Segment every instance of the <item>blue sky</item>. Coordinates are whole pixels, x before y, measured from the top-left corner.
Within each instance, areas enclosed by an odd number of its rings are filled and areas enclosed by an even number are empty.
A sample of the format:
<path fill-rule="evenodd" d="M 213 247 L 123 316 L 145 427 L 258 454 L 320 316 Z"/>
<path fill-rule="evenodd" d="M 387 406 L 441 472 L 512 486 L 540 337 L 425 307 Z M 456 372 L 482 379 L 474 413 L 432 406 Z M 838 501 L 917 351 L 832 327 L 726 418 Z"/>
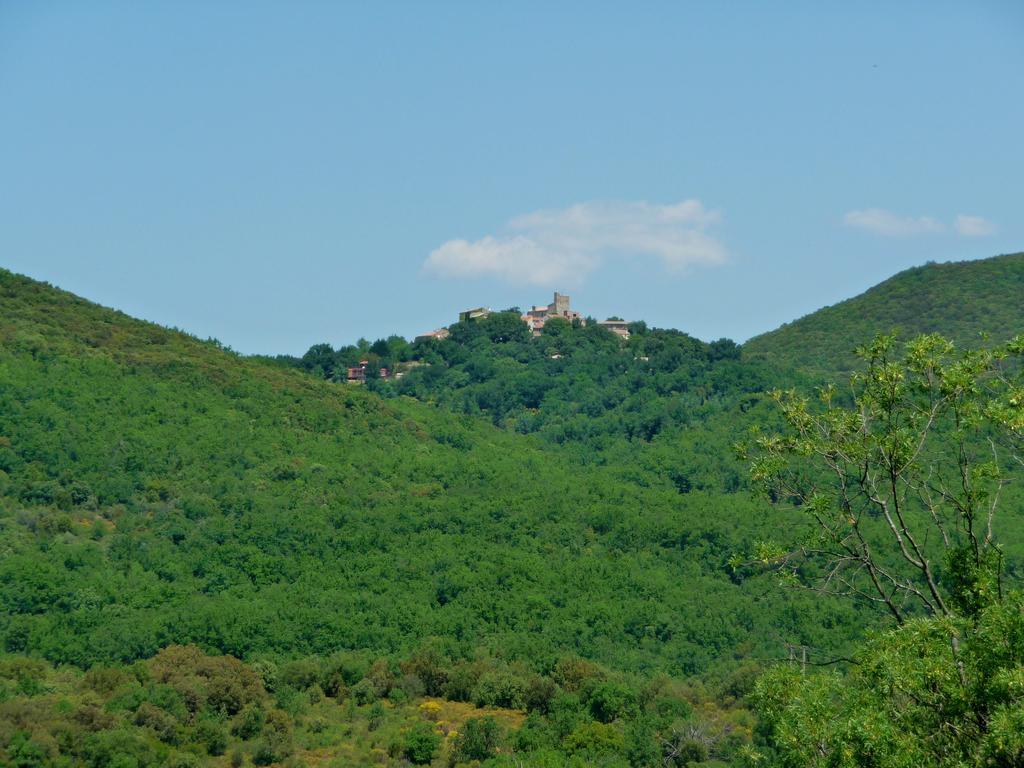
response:
<path fill-rule="evenodd" d="M 1024 5 L 1018 2 L 566 3 L 247 3 L 237 2 L 0 3 L 0 264 L 141 317 L 218 339 L 243 352 L 300 353 L 315 342 L 344 343 L 396 333 L 409 336 L 453 321 L 460 308 L 547 303 L 554 288 L 570 291 L 575 308 L 600 317 L 614 314 L 711 338 L 746 338 L 863 290 L 901 269 L 925 262 L 977 258 L 1024 249 L 1024 97 Z"/>

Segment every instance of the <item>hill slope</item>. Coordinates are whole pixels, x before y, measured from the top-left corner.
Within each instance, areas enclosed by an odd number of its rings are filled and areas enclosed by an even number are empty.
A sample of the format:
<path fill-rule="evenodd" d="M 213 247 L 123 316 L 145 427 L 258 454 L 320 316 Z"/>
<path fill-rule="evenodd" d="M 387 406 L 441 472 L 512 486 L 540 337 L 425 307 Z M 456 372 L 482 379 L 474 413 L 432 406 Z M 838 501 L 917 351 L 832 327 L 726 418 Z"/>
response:
<path fill-rule="evenodd" d="M 994 341 L 1004 340 L 1024 331 L 1024 252 L 980 260 L 940 264 L 932 263 L 903 271 L 858 296 L 818 311 L 750 340 L 743 345 L 744 355 L 750 359 L 762 358 L 780 364 L 828 374 L 851 370 L 857 363 L 852 349 L 878 334 L 898 330 L 903 337 L 924 333 L 938 332 L 965 346 L 978 345 L 981 334 L 986 334 Z"/>
<path fill-rule="evenodd" d="M 769 366 L 744 363 L 730 344 L 703 345 L 678 332 L 637 330 L 628 345 L 583 328 L 514 343 L 488 325 L 461 329 L 466 338 L 428 348 L 403 380 L 350 388 L 267 360 L 241 358 L 217 346 L 107 309 L 0 269 L 0 763 L 22 765 L 212 766 L 257 764 L 408 765 L 626 765 L 675 763 L 682 753 L 692 765 L 739 765 L 754 736 L 754 718 L 742 705 L 759 661 L 785 656 L 784 642 L 810 646 L 812 661 L 845 652 L 873 615 L 810 593 L 782 591 L 749 568 L 729 569 L 729 556 L 794 530 L 784 505 L 770 507 L 748 495 L 725 446 L 749 424 L 772 424 L 759 392 L 781 375 Z M 334 366 L 349 352 L 320 349 Z M 671 680 L 663 675 L 699 675 L 703 682 Z M 1011 571 L 1022 558 L 1009 547 Z"/>
<path fill-rule="evenodd" d="M 353 648 L 389 653 L 408 651 L 428 636 L 442 637 L 464 657 L 480 650 L 541 665 L 569 651 L 624 669 L 700 673 L 745 655 L 776 655 L 782 640 L 828 646 L 835 637 L 853 637 L 858 620 L 848 608 L 783 593 L 758 578 L 736 584 L 726 559 L 779 525 L 783 515 L 740 493 L 678 492 L 672 482 L 613 466 L 587 466 L 556 450 L 541 450 L 533 440 L 403 398 L 383 399 L 359 388 L 340 386 L 263 362 L 238 358 L 216 346 L 107 310 L 47 286 L 0 271 L 0 521 L 4 551 L 0 566 L 0 637 L 6 649 L 78 664 L 146 658 L 170 643 L 196 643 L 206 650 L 246 658 L 265 652 L 288 657 Z"/>

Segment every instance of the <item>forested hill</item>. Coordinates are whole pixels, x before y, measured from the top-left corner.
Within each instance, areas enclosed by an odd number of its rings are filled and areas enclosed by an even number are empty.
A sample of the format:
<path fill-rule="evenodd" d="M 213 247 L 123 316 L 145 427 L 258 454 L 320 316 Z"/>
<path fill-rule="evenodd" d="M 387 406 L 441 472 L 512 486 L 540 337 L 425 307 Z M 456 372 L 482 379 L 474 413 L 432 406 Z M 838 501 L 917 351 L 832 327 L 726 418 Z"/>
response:
<path fill-rule="evenodd" d="M 239 357 L 216 345 L 109 311 L 48 286 L 0 271 L 0 489 L 5 556 L 0 564 L 0 635 L 7 647 L 74 663 L 127 660 L 150 654 L 168 642 L 191 642 L 244 657 L 256 652 L 315 653 L 346 646 L 395 652 L 429 635 L 447 636 L 463 652 L 487 646 L 504 655 L 540 659 L 567 649 L 625 668 L 658 667 L 690 674 L 708 670 L 742 647 L 777 650 L 779 612 L 792 602 L 760 583 L 740 584 L 725 561 L 773 525 L 758 503 L 736 487 L 699 489 L 671 470 L 672 444 L 647 465 L 587 464 L 526 436 L 403 397 L 382 398 L 365 387 L 342 387 L 275 365 Z M 813 636 L 822 619 L 809 600 L 797 634 Z M 677 469 L 706 459 L 676 455 Z"/>
<path fill-rule="evenodd" d="M 748 426 L 778 424 L 762 393 L 772 387 L 807 383 L 766 362 L 746 360 L 728 340 L 706 344 L 679 332 L 634 325 L 628 342 L 599 327 L 550 322 L 533 338 L 514 311 L 454 326 L 449 340 L 410 345 L 397 338 L 335 350 L 320 344 L 299 360 L 242 358 L 218 345 L 129 317 L 0 269 L 0 765 L 185 768 L 280 764 L 486 766 L 740 766 L 759 736 L 745 697 L 763 665 L 807 648 L 811 664 L 845 658 L 879 614 L 808 591 L 787 590 L 742 556 L 781 536 L 796 536 L 790 499 L 772 504 L 749 493 L 745 468 L 730 450 Z M 366 387 L 336 382 L 351 358 L 368 360 Z M 1006 550 L 1008 569 L 1017 573 L 1021 538 L 1010 536 Z M 404 376 L 382 378 L 384 364 Z"/>
<path fill-rule="evenodd" d="M 818 311 L 748 341 L 742 346 L 747 359 L 762 359 L 830 376 L 856 367 L 854 348 L 877 334 L 898 330 L 902 339 L 921 333 L 940 333 L 965 346 L 977 346 L 985 333 L 995 343 L 1024 332 L 1024 252 L 979 260 L 949 263 L 931 263 L 903 271 L 858 296 Z"/>
<path fill-rule="evenodd" d="M 323 691 L 362 690 L 334 738 L 364 713 L 371 725 L 386 715 L 374 698 L 393 695 L 392 705 L 428 692 L 459 702 L 526 709 L 531 686 L 540 686 L 539 716 L 564 694 L 562 731 L 539 723 L 521 749 L 600 750 L 623 755 L 632 718 L 644 717 L 640 739 L 657 748 L 693 707 L 694 696 L 663 704 L 645 681 L 664 674 L 726 680 L 746 660 L 775 658 L 793 641 L 829 652 L 855 639 L 866 619 L 848 607 L 778 590 L 769 579 L 729 568 L 729 559 L 781 527 L 785 514 L 746 494 L 740 482 L 705 481 L 701 468 L 722 460 L 703 456 L 728 435 L 688 444 L 677 427 L 634 438 L 654 452 L 593 462 L 561 446 L 402 396 L 332 383 L 108 310 L 38 282 L 0 270 L 0 648 L 16 657 L 0 657 L 0 698 L 23 696 L 0 711 L 0 749 L 43 750 L 60 728 L 80 733 L 87 717 L 48 695 L 69 685 L 67 675 L 51 680 L 30 657 L 79 666 L 133 664 L 178 643 L 260 664 L 262 682 L 312 745 L 328 739 L 303 714 Z M 89 729 L 119 733 L 116 750 L 157 750 L 155 728 L 164 747 L 199 738 L 204 710 L 189 709 L 137 666 L 133 672 L 93 680 L 110 702 Z M 749 724 L 721 731 L 704 709 L 691 727 L 731 733 L 728 741 L 703 743 L 702 752 L 724 758 L 750 739 Z M 72 746 L 87 764 L 103 765 L 112 743 L 95 736 Z M 192 651 L 175 651 L 200 678 L 223 663 Z M 249 725 L 210 710 L 247 750 Z M 302 672 L 279 679 L 267 671 L 304 658 Z M 692 396 L 720 409 L 741 406 L 707 392 Z M 614 705 L 597 698 L 601 680 L 617 686 Z M 134 742 L 120 729 L 137 727 L 142 734 Z M 716 365 L 699 349 L 700 370 Z M 669 401 L 680 415 L 689 401 Z M 415 670 L 426 654 L 430 670 Z"/>
<path fill-rule="evenodd" d="M 549 320 L 539 336 L 533 336 L 515 309 L 452 325 L 450 338 L 421 340 L 411 344 L 399 336 L 333 349 L 325 343 L 311 347 L 303 357 L 277 360 L 343 385 L 349 366 L 367 362 L 367 387 L 385 397 L 410 396 L 460 414 L 480 416 L 515 433 L 535 435 L 584 462 L 628 469 L 631 476 L 646 475 L 644 482 L 659 484 L 670 480 L 681 493 L 698 490 L 732 494 L 745 484 L 745 469 L 734 459 L 731 447 L 755 414 L 764 414 L 763 394 L 774 387 L 794 385 L 795 379 L 760 361 L 742 361 L 739 347 L 727 338 L 708 344 L 677 330 L 648 328 L 643 322 L 632 323 L 628 341 L 596 324 Z M 375 375 L 383 368 L 402 377 Z"/>

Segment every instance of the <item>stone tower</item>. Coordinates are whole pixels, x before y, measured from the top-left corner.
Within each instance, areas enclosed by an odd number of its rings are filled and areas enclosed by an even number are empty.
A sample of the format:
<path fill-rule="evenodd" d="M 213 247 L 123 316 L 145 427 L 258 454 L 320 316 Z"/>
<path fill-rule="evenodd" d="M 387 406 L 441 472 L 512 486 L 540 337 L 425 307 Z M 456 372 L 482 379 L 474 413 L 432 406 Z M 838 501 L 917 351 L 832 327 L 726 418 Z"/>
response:
<path fill-rule="evenodd" d="M 566 316 L 570 311 L 570 297 L 556 292 L 554 294 L 554 301 L 552 306 L 553 314 L 560 316 Z"/>

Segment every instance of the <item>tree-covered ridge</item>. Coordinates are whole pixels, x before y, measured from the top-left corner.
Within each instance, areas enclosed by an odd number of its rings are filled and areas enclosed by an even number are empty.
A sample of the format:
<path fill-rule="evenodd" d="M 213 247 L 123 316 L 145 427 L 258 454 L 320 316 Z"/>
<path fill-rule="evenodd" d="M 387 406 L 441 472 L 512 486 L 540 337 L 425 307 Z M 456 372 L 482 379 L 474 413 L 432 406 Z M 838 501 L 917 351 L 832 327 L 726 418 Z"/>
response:
<path fill-rule="evenodd" d="M 327 345 L 316 345 L 293 364 L 335 381 L 344 381 L 346 368 L 361 359 L 369 359 L 373 366 L 404 370 L 404 378 L 373 382 L 380 393 L 407 394 L 470 414 L 485 413 L 495 422 L 525 433 L 540 432 L 557 443 L 611 436 L 648 441 L 665 428 L 728 394 L 763 391 L 769 375 L 761 365 L 739 363 L 739 347 L 727 338 L 708 344 L 676 330 L 650 329 L 642 322 L 631 323 L 632 336 L 626 341 L 597 324 L 572 324 L 560 319 L 551 320 L 535 338 L 514 310 L 451 325 L 449 338 L 422 340 L 410 345 L 398 336 L 333 350 Z M 652 402 L 675 397 L 674 408 L 650 408 Z M 577 425 L 585 422 L 588 426 L 580 433 Z"/>
<path fill-rule="evenodd" d="M 754 514 L 760 503 L 744 494 L 681 487 L 655 464 L 672 456 L 672 445 L 636 464 L 590 465 L 556 449 L 543 449 L 530 438 L 401 397 L 383 399 L 362 387 L 341 387 L 279 366 L 241 358 L 212 345 L 105 310 L 38 283 L 0 274 L 0 522 L 4 551 L 0 567 L 0 637 L 7 651 L 37 654 L 61 663 L 127 662 L 151 656 L 170 643 L 195 643 L 207 651 L 237 656 L 325 654 L 343 648 L 402 653 L 429 636 L 448 638 L 464 658 L 482 652 L 541 665 L 569 651 L 622 670 L 694 674 L 726 669 L 739 657 L 777 655 L 783 641 L 827 647 L 855 636 L 861 623 L 850 609 L 777 593 L 765 580 L 741 578 L 728 567 L 729 554 L 766 535 L 774 520 Z"/>
<path fill-rule="evenodd" d="M 741 360 L 739 347 L 727 338 L 709 344 L 672 329 L 649 329 L 643 322 L 631 323 L 631 337 L 627 341 L 595 323 L 575 324 L 559 319 L 549 320 L 538 337 L 532 335 L 516 309 L 452 325 L 449 338 L 422 340 L 412 344 L 397 336 L 335 349 L 326 344 L 314 345 L 303 357 L 277 359 L 333 381 L 344 383 L 348 367 L 368 360 L 367 387 L 385 397 L 406 395 L 460 414 L 484 417 L 512 432 L 540 436 L 547 445 L 559 446 L 584 462 L 601 463 L 652 484 L 671 483 L 681 494 L 702 489 L 716 494 L 737 492 L 745 485 L 744 470 L 731 453 L 738 425 L 750 413 L 764 414 L 763 393 L 773 386 L 794 381 L 764 363 Z M 382 367 L 401 375 L 383 379 L 371 374 Z"/>
<path fill-rule="evenodd" d="M 858 362 L 853 349 L 878 334 L 898 330 L 902 339 L 925 333 L 939 333 L 968 348 L 980 344 L 983 333 L 993 342 L 1007 340 L 1024 330 L 1024 252 L 980 260 L 926 265 L 905 270 L 858 296 L 820 310 L 746 342 L 742 348 L 747 359 L 766 359 L 773 362 L 831 376 L 853 369 Z"/>

